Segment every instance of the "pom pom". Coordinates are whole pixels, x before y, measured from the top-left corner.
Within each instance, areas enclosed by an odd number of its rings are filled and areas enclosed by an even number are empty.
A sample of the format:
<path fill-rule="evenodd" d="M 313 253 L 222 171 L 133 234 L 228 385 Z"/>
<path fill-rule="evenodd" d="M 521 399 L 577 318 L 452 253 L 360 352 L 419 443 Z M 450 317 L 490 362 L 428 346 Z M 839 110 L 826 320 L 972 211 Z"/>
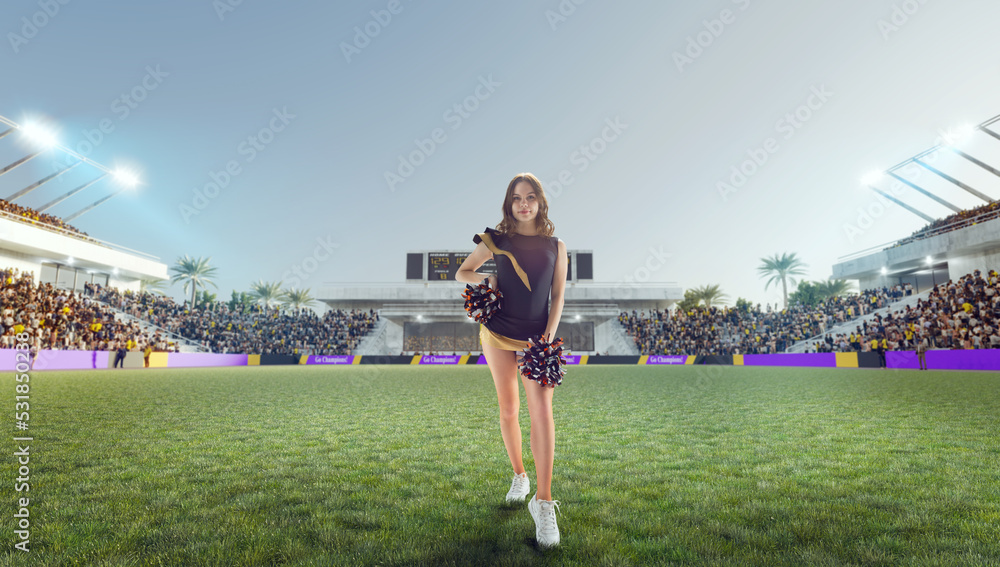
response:
<path fill-rule="evenodd" d="M 502 295 L 498 289 L 491 289 L 487 283 L 488 279 L 475 286 L 467 283 L 465 291 L 461 294 L 465 299 L 465 309 L 470 317 L 480 323 L 486 323 L 500 308 L 500 302 Z"/>
<path fill-rule="evenodd" d="M 563 339 L 559 336 L 550 343 L 545 341 L 542 335 L 536 335 L 529 339 L 530 347 L 523 349 L 523 357 L 518 361 L 521 365 L 521 374 L 529 379 L 536 381 L 542 386 L 549 387 L 554 387 L 562 383 L 562 378 L 565 373 L 563 355 Z"/>

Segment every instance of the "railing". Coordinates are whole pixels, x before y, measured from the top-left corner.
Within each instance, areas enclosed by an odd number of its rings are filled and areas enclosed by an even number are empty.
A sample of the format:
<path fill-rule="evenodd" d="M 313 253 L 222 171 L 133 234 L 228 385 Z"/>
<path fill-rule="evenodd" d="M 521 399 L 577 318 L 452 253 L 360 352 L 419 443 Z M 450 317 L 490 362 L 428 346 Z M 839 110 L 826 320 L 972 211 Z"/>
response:
<path fill-rule="evenodd" d="M 40 221 L 31 220 L 4 210 L 0 210 L 0 218 L 4 218 L 14 221 L 32 225 L 33 227 L 41 229 L 108 248 L 114 250 L 123 251 L 157 261 L 160 261 L 159 257 L 144 252 L 138 251 L 119 245 L 101 240 L 93 237 L 69 230 Z"/>
<path fill-rule="evenodd" d="M 989 211 L 967 219 L 959 219 L 954 222 L 944 226 L 936 228 L 927 232 L 895 240 L 891 242 L 881 244 L 847 255 L 838 258 L 838 262 L 842 262 L 863 256 L 873 251 L 886 250 L 920 240 L 931 238 L 938 235 L 956 230 L 979 223 L 1000 218 L 1000 209 Z"/>
<path fill-rule="evenodd" d="M 123 317 L 128 321 L 141 325 L 139 326 L 153 329 L 179 345 L 183 344 L 196 349 L 200 352 L 210 352 L 210 350 L 200 343 L 196 341 L 175 333 L 146 320 L 134 316 L 110 304 L 90 296 L 82 296 L 111 310 L 117 315 Z"/>

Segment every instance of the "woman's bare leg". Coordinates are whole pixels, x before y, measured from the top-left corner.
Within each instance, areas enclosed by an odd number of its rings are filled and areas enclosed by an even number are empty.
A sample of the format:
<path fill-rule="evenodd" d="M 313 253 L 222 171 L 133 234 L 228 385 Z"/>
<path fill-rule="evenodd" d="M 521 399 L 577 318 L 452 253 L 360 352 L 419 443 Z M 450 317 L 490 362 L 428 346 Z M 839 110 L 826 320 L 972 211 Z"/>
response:
<path fill-rule="evenodd" d="M 552 500 L 551 493 L 551 483 L 553 468 L 555 440 L 555 432 L 552 408 L 553 387 L 542 387 L 539 383 L 522 376 L 522 380 L 526 391 L 531 424 L 530 443 L 536 469 L 537 500 Z"/>
<path fill-rule="evenodd" d="M 498 349 L 488 344 L 483 344 L 482 348 L 495 384 L 500 412 L 500 423 L 503 440 L 515 474 L 525 473 L 522 456 L 522 436 L 518 420 L 519 408 L 519 390 L 517 380 L 518 370 L 516 364 L 516 352 Z"/>

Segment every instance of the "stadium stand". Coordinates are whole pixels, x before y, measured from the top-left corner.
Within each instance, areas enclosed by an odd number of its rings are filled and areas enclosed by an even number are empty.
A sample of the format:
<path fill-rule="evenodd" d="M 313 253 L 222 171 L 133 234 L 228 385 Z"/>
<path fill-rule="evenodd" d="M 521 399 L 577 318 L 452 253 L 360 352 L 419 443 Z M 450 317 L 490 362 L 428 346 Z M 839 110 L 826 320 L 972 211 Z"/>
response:
<path fill-rule="evenodd" d="M 27 223 L 34 225 L 40 228 L 58 228 L 84 238 L 89 237 L 86 233 L 64 222 L 61 218 L 44 213 L 0 199 L 0 211 L 9 213 L 9 217 Z"/>
<path fill-rule="evenodd" d="M 141 350 L 151 341 L 157 350 L 166 350 L 170 347 L 160 336 L 144 334 L 138 326 L 117 320 L 111 311 L 86 298 L 66 290 L 58 290 L 50 283 L 35 284 L 32 273 L 20 273 L 15 269 L 1 269 L 0 274 L 0 303 L 2 307 L 2 320 L 0 324 L 0 347 L 5 348 L 14 348 L 14 336 L 25 331 L 29 336 L 29 342 L 34 352 L 44 349 L 87 350 L 114 350 L 119 342 L 124 342 L 129 350 Z"/>
<path fill-rule="evenodd" d="M 329 311 L 322 318 L 310 310 L 291 313 L 255 305 L 233 311 L 226 303 L 216 302 L 207 310 L 191 311 L 170 299 L 145 292 L 136 293 L 87 283 L 82 294 L 56 288 L 50 283 L 34 283 L 33 273 L 4 268 L 0 273 L 0 304 L 0 348 L 14 348 L 14 335 L 24 332 L 29 333 L 32 350 L 114 350 L 121 341 L 129 351 L 143 350 L 148 343 L 158 352 L 177 350 L 177 344 L 169 340 L 171 333 L 195 341 L 215 353 L 292 354 L 349 354 L 378 319 L 378 313 Z M 144 321 L 151 326 L 140 325 L 135 320 Z"/>
<path fill-rule="evenodd" d="M 198 343 L 215 353 L 294 354 L 315 354 L 319 355 L 350 354 L 379 319 L 377 312 L 330 310 L 321 317 L 311 310 L 301 310 L 297 313 L 290 313 L 256 304 L 232 309 L 225 302 L 214 302 L 209 309 L 191 310 L 169 298 L 145 292 L 122 291 L 97 284 L 85 284 L 83 293 L 105 303 L 122 312 Z"/>
<path fill-rule="evenodd" d="M 900 301 L 913 291 L 905 286 L 866 291 L 854 296 L 831 298 L 814 307 L 792 305 L 786 310 L 761 310 L 759 305 L 746 311 L 734 308 L 701 307 L 686 312 L 653 310 L 650 314 L 621 312 L 619 321 L 644 355 L 706 355 L 765 354 L 782 352 L 798 342 L 822 336 L 812 344 L 812 352 L 872 351 L 872 340 L 886 340 L 888 350 L 912 349 L 918 341 L 923 341 L 927 348 L 1000 348 L 1000 279 L 993 270 L 984 279 L 978 270 L 954 282 L 950 281 L 935 287 L 924 301 L 919 299 L 915 306 L 889 313 L 884 317 L 876 313 L 872 321 L 863 319 L 852 334 L 827 334 L 827 326 L 851 321 Z"/>
<path fill-rule="evenodd" d="M 1000 201 L 994 201 L 979 207 L 962 211 L 935 221 L 907 237 L 896 242 L 885 250 L 928 238 L 977 224 L 1000 218 Z"/>

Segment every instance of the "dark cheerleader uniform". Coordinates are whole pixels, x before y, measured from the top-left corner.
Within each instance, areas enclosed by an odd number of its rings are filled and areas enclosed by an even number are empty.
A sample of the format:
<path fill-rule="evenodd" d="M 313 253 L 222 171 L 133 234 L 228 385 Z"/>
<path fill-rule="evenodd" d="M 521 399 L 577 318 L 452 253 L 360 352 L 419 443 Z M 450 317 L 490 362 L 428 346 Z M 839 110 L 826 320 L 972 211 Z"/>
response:
<path fill-rule="evenodd" d="M 499 346 L 498 341 L 481 335 L 485 342 L 506 350 L 519 350 L 527 345 L 527 341 L 531 336 L 543 334 L 548 323 L 549 309 L 549 298 L 558 250 L 558 237 L 512 235 L 508 236 L 486 227 L 484 233 L 476 234 L 472 240 L 477 244 L 483 241 L 492 253 L 497 269 L 498 286 L 502 294 L 500 308 L 483 327 L 504 345 Z"/>

